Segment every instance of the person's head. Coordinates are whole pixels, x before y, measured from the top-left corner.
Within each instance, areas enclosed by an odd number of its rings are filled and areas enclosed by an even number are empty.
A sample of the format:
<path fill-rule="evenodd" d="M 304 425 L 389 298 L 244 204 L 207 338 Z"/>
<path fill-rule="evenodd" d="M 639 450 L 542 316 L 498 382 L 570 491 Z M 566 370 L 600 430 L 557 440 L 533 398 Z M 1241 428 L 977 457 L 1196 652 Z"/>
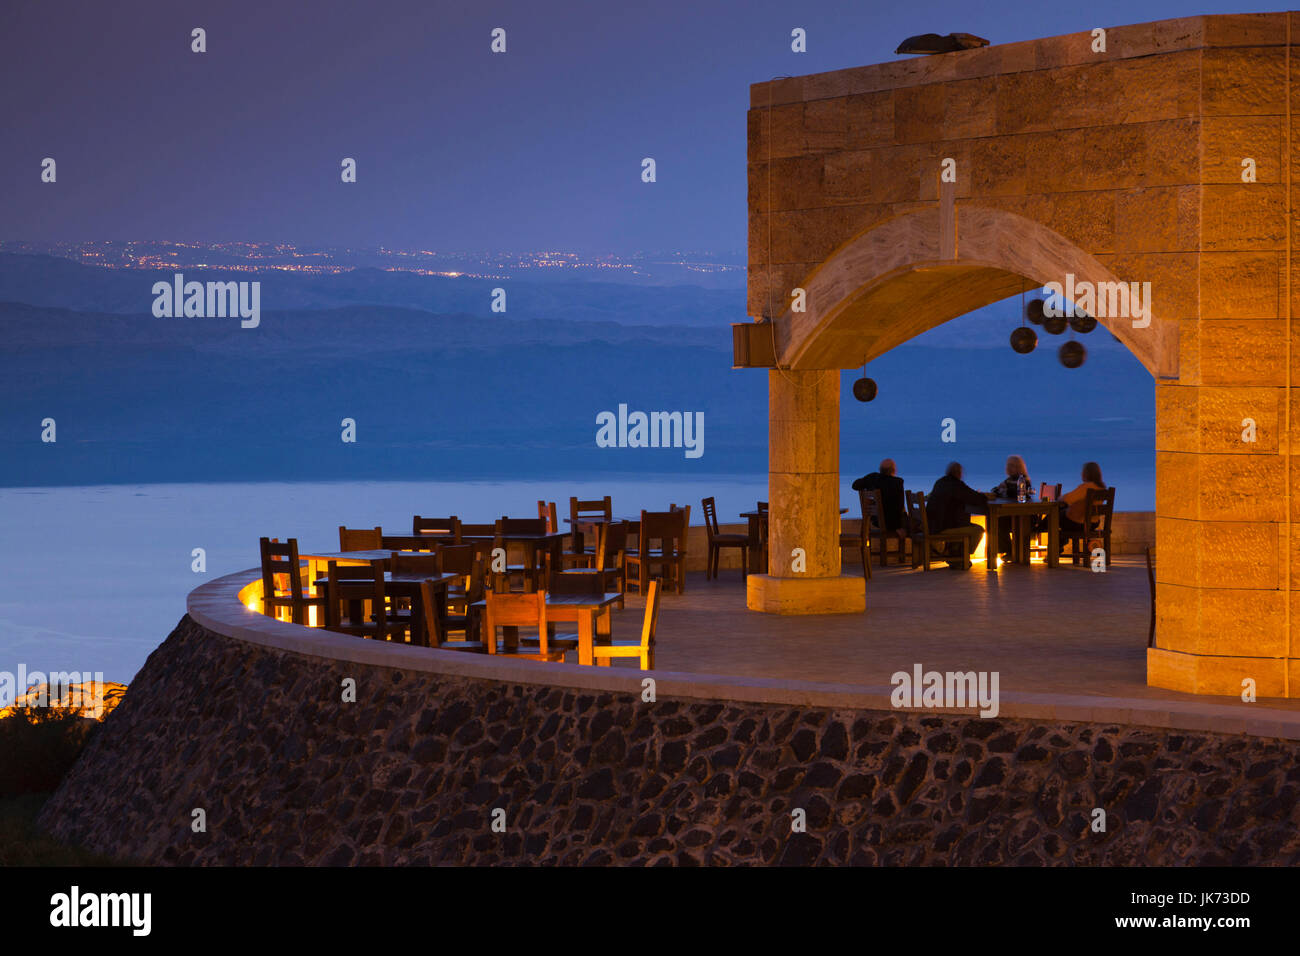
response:
<path fill-rule="evenodd" d="M 1006 461 L 1006 473 L 1008 477 L 1028 476 L 1027 468 L 1023 458 L 1018 455 L 1010 455 Z"/>
<path fill-rule="evenodd" d="M 882 460 L 879 466 L 879 474 L 886 476 L 893 476 L 896 471 L 896 467 L 895 462 L 891 459 L 885 458 L 887 459 Z"/>
<path fill-rule="evenodd" d="M 1081 475 L 1083 481 L 1104 487 L 1101 469 L 1098 463 L 1089 461 L 1085 463 L 1082 468 Z"/>
<path fill-rule="evenodd" d="M 954 478 L 960 480 L 963 475 L 962 465 L 958 462 L 954 461 L 948 464 L 945 473 L 945 477 Z"/>

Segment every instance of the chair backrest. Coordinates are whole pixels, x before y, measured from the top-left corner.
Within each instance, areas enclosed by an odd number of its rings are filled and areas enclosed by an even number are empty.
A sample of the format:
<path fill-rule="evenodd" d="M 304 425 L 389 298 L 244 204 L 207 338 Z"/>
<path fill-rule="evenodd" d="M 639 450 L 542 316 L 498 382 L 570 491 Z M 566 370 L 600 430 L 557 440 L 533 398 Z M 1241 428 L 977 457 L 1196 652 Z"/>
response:
<path fill-rule="evenodd" d="M 905 491 L 909 518 L 914 527 L 919 527 L 923 536 L 928 538 L 929 534 L 928 520 L 926 511 L 925 496 L 923 492 Z"/>
<path fill-rule="evenodd" d="M 604 576 L 596 570 L 577 569 L 552 573 L 550 577 L 548 593 L 555 595 L 604 595 Z"/>
<path fill-rule="evenodd" d="M 716 504 L 714 496 L 702 499 L 702 508 L 704 516 L 707 537 L 711 542 L 719 533 L 719 528 L 716 511 Z"/>
<path fill-rule="evenodd" d="M 297 538 L 290 538 L 282 544 L 276 539 L 262 537 L 259 541 L 264 599 L 273 599 L 287 591 L 294 602 L 300 601 L 303 596 L 301 570 Z M 265 606 L 270 607 L 269 601 Z"/>
<path fill-rule="evenodd" d="M 546 518 L 511 518 L 504 515 L 496 524 L 495 529 L 497 534 L 547 534 Z"/>
<path fill-rule="evenodd" d="M 611 496 L 607 495 L 598 500 L 581 500 L 574 496 L 570 498 L 570 514 L 571 522 L 575 522 L 583 517 L 595 518 L 597 517 L 605 521 L 612 521 L 612 507 Z"/>
<path fill-rule="evenodd" d="M 1097 531 L 1110 532 L 1116 488 L 1108 487 L 1103 491 L 1091 488 L 1086 490 L 1084 527 L 1093 528 L 1095 523 Z"/>
<path fill-rule="evenodd" d="M 434 518 L 414 515 L 412 525 L 412 535 L 435 535 L 452 538 L 454 543 L 459 543 L 461 534 L 461 521 L 456 515 L 444 518 Z"/>
<path fill-rule="evenodd" d="M 879 489 L 869 489 L 863 488 L 858 490 L 861 522 L 861 534 L 866 535 L 870 533 L 872 519 L 874 519 L 877 527 L 883 531 L 885 526 L 884 521 L 884 510 L 881 492 Z"/>
<path fill-rule="evenodd" d="M 654 646 L 660 602 L 660 583 L 657 578 L 651 580 L 647 591 L 645 612 L 641 640 L 642 648 L 647 649 Z"/>
<path fill-rule="evenodd" d="M 1063 488 L 1062 483 L 1056 483 L 1054 487 L 1054 500 L 1060 501 L 1061 497 Z"/>
<path fill-rule="evenodd" d="M 433 582 L 429 580 L 421 581 L 420 587 L 424 619 L 425 633 L 429 638 L 430 644 L 435 647 L 443 646 L 441 629 L 439 628 L 438 599 Z"/>
<path fill-rule="evenodd" d="M 446 546 L 438 552 L 438 572 L 444 574 L 451 573 L 465 577 L 465 599 L 470 604 L 483 599 L 485 586 L 484 575 L 486 556 L 484 548 L 473 545 Z"/>
<path fill-rule="evenodd" d="M 684 554 L 686 522 L 689 514 L 688 510 L 661 512 L 641 511 L 639 548 L 644 557 L 657 541 L 664 554 Z"/>
<path fill-rule="evenodd" d="M 495 536 L 496 530 L 496 523 L 465 523 L 461 522 L 461 536 L 462 540 L 467 537 L 491 537 Z"/>
<path fill-rule="evenodd" d="M 440 546 L 440 540 L 435 537 L 424 535 L 390 535 L 386 534 L 382 536 L 380 549 L 390 551 L 413 551 L 436 552 Z"/>
<path fill-rule="evenodd" d="M 377 526 L 372 529 L 351 529 L 344 526 L 339 526 L 339 551 L 373 550 L 382 548 L 382 532 L 381 527 Z"/>
<path fill-rule="evenodd" d="M 441 557 L 439 553 L 404 554 L 397 552 L 392 552 L 389 564 L 389 570 L 394 574 L 423 574 L 431 577 L 439 574 L 440 561 Z"/>
<path fill-rule="evenodd" d="M 489 591 L 486 595 L 486 610 L 484 618 L 484 642 L 496 643 L 496 628 L 506 626 L 516 627 L 521 626 L 537 627 L 541 652 L 544 656 L 547 652 L 547 622 L 545 600 L 547 592 L 541 590 L 529 593 L 504 593 Z"/>
<path fill-rule="evenodd" d="M 769 503 L 764 501 L 757 501 L 757 510 L 760 512 L 765 512 L 769 510 Z"/>
<path fill-rule="evenodd" d="M 558 530 L 558 523 L 557 506 L 555 502 L 547 502 L 543 500 L 538 500 L 538 516 L 546 522 L 546 533 L 556 533 Z"/>
<path fill-rule="evenodd" d="M 329 601 L 325 615 L 327 628 L 338 627 L 343 623 L 344 615 L 354 602 L 371 601 L 371 612 L 381 631 L 386 625 L 386 616 L 383 561 L 374 561 L 367 565 L 341 565 L 332 559 L 328 563 Z M 350 625 L 364 624 L 364 620 L 349 620 Z"/>
<path fill-rule="evenodd" d="M 624 554 L 628 546 L 629 531 L 628 522 L 623 521 L 609 523 L 602 526 L 603 541 L 599 542 L 604 548 L 603 563 L 598 561 L 597 566 L 606 570 L 622 568 Z"/>

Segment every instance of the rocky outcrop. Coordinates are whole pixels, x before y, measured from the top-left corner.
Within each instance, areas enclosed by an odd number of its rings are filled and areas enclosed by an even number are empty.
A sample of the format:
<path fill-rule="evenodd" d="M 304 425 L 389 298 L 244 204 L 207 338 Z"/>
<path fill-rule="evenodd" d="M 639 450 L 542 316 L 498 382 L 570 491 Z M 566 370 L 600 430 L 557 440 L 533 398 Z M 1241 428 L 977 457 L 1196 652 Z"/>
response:
<path fill-rule="evenodd" d="M 1300 861 L 1300 777 L 1296 742 L 1103 725 L 676 700 L 512 684 L 330 661 L 267 649 L 214 634 L 186 618 L 152 656 L 41 815 L 41 824 L 57 837 L 120 858 L 167 864 L 931 864 L 1294 864 Z M 342 702 L 344 679 L 356 680 L 357 703 Z"/>

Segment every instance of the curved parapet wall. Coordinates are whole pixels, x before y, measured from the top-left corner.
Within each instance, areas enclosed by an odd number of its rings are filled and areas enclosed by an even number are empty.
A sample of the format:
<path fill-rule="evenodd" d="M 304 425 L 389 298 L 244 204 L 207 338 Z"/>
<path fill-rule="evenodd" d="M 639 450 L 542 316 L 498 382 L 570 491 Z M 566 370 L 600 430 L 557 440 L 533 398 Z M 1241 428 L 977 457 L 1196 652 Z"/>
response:
<path fill-rule="evenodd" d="M 255 571 L 210 582 L 190 595 L 189 613 L 150 659 L 43 812 L 40 824 L 58 837 L 119 858 L 172 864 L 637 863 L 1297 863 L 1297 744 L 1288 740 L 1124 726 L 1093 710 L 1092 720 L 1068 715 L 1072 704 L 1004 700 L 1002 717 L 987 719 L 960 712 L 891 712 L 883 690 L 656 673 L 656 700 L 645 700 L 642 672 L 504 660 L 363 641 L 275 621 L 247 609 L 238 599 Z M 792 811 L 805 810 L 807 832 L 792 832 Z M 1107 812 L 1106 832 L 1090 830 L 1097 807 Z M 355 682 L 356 702 L 343 700 L 348 680 Z"/>

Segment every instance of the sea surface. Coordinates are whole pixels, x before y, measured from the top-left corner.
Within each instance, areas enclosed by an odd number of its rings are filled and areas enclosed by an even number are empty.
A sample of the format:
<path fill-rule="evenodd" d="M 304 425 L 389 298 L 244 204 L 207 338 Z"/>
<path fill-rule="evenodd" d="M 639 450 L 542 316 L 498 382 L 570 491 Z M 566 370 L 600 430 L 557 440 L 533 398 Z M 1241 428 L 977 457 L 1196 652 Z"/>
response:
<path fill-rule="evenodd" d="M 650 476 L 579 481 L 565 478 L 496 482 L 341 482 L 162 484 L 0 489 L 0 523 L 5 541 L 0 552 L 0 671 L 17 672 L 20 662 L 29 670 L 102 672 L 106 680 L 127 683 L 185 613 L 186 594 L 205 581 L 257 565 L 259 537 L 297 537 L 303 549 L 335 550 L 338 526 L 381 527 L 407 534 L 413 514 L 458 515 L 462 520 L 487 522 L 503 515 L 535 516 L 537 499 L 555 500 L 563 517 L 570 495 L 594 499 L 610 493 L 616 516 L 690 503 L 695 524 L 701 497 L 715 496 L 721 522 L 740 522 L 738 514 L 767 498 L 767 476 Z M 1149 510 L 1152 502 L 1153 468 L 1138 461 L 1121 471 L 1129 477 L 1119 510 Z M 991 466 L 967 475 L 972 486 L 986 489 L 1001 480 L 987 454 L 981 458 Z M 930 489 L 934 466 L 905 474 L 910 487 Z M 856 513 L 856 496 L 848 486 L 856 475 L 845 472 L 841 503 Z M 192 570 L 195 548 L 204 548 L 205 570 Z M 1037 468 L 1030 458 L 1031 475 L 1051 481 L 1064 479 Z M 1107 480 L 1125 480 L 1113 471 Z"/>

